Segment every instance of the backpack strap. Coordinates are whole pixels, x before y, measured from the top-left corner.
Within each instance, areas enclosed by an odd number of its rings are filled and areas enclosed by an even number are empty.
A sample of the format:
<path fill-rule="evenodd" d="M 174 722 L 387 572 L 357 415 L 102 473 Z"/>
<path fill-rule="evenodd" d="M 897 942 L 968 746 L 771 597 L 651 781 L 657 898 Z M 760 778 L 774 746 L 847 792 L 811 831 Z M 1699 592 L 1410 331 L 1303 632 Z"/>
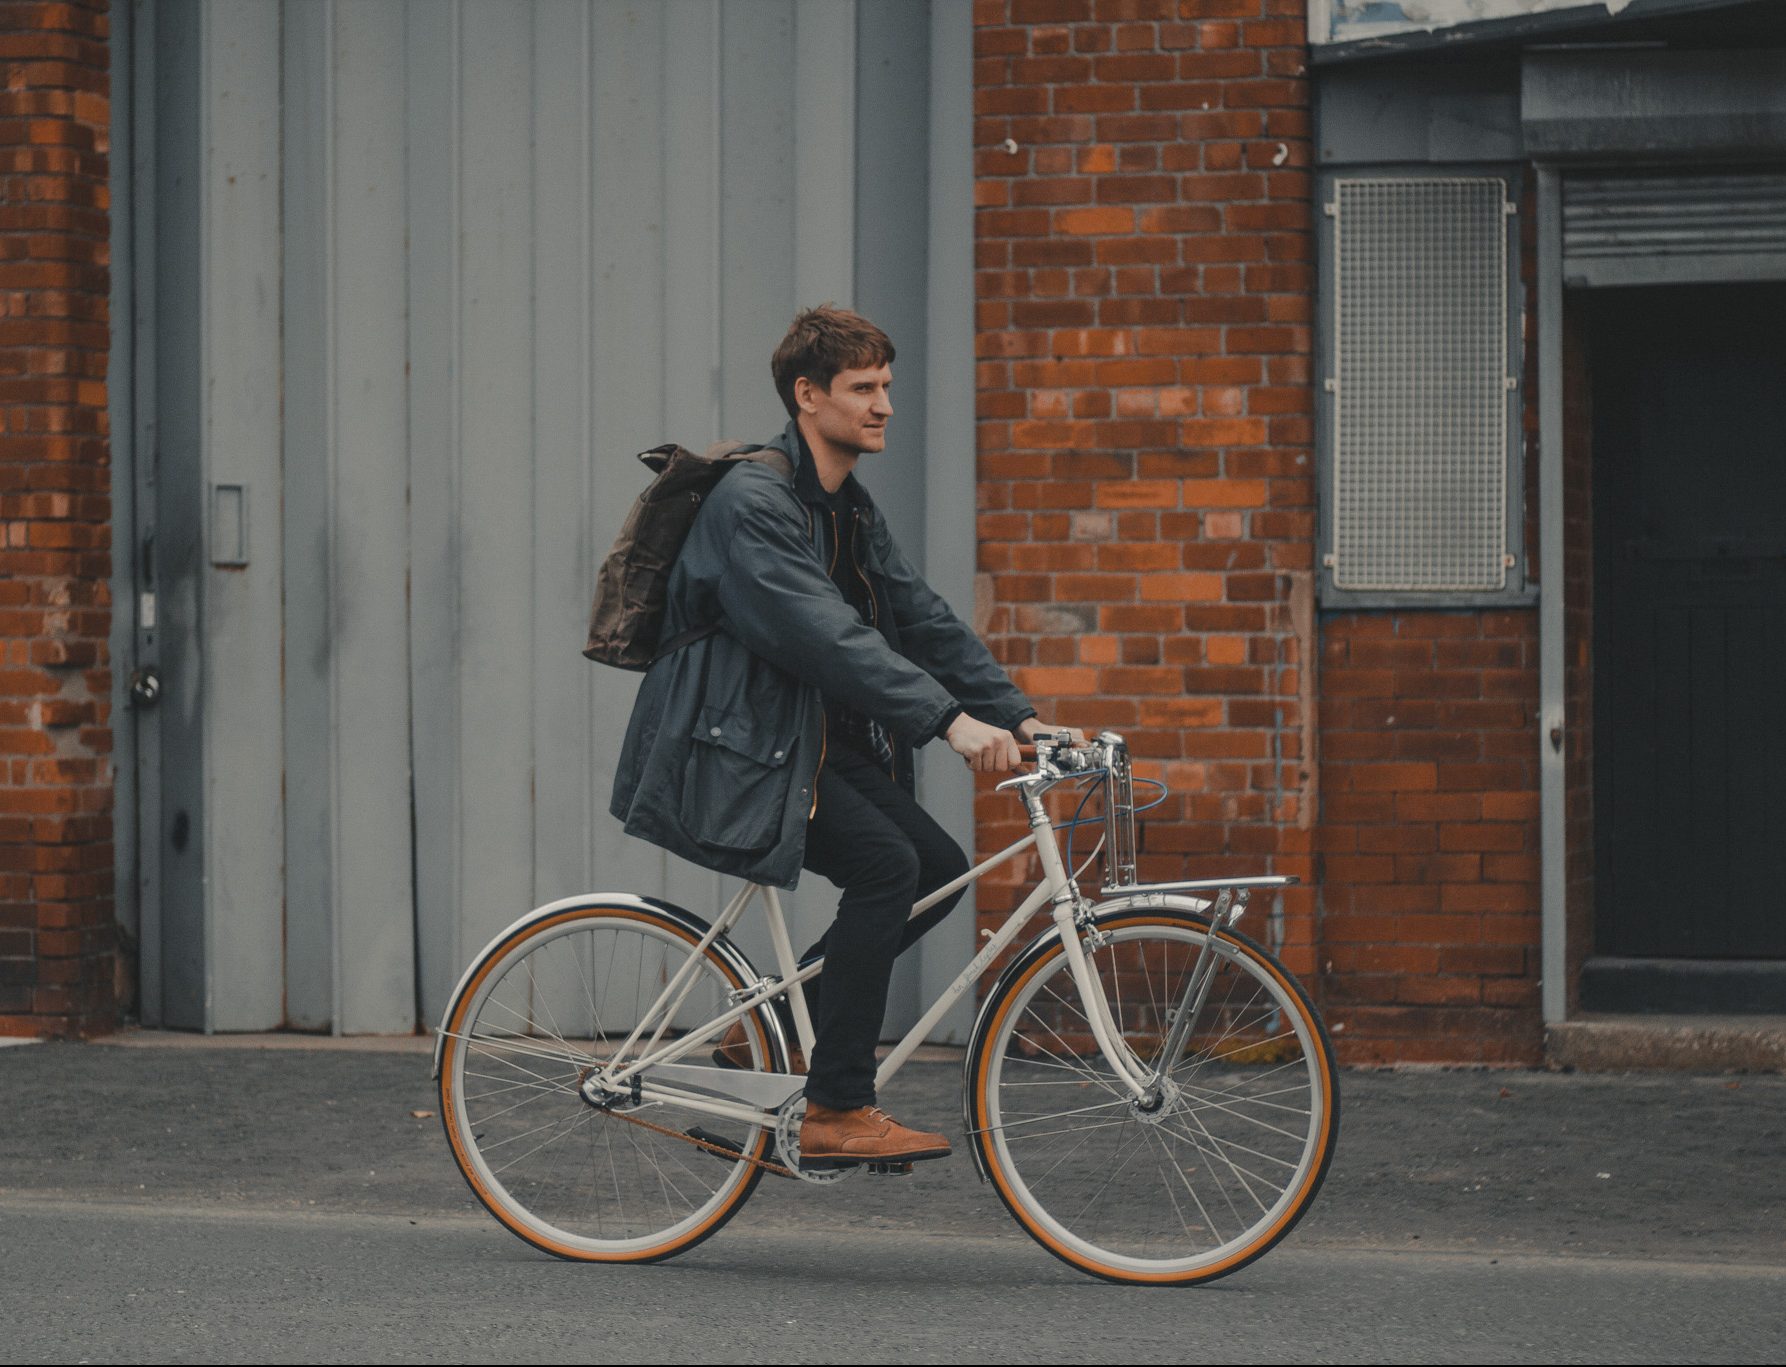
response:
<path fill-rule="evenodd" d="M 647 668 L 673 653 L 716 633 L 721 630 L 720 623 L 710 623 L 705 625 L 687 629 L 661 643 L 651 659 Z"/>

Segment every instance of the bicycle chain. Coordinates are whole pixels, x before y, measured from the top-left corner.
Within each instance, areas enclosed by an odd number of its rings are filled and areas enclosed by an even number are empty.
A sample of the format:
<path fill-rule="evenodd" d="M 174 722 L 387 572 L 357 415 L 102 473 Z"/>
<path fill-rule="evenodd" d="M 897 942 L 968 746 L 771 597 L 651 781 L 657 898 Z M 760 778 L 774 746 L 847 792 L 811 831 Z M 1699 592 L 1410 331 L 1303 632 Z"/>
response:
<path fill-rule="evenodd" d="M 749 1163 L 773 1175 L 798 1180 L 798 1174 L 784 1166 L 761 1159 L 751 1157 L 743 1153 L 637 1117 L 610 1110 L 602 1110 L 602 1114 L 645 1128 L 656 1133 L 683 1141 L 715 1155 Z"/>

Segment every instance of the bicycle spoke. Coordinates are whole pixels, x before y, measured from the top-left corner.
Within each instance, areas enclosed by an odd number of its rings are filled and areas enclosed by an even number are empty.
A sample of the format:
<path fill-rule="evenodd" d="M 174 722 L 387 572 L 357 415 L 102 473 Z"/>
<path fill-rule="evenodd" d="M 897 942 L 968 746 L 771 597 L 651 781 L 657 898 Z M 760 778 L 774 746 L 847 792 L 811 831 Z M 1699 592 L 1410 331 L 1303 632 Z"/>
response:
<path fill-rule="evenodd" d="M 1084 1114 L 1100 1110 L 1106 1110 L 1113 1106 L 1127 1104 L 1120 1099 L 1109 1102 L 1095 1104 L 1062 1112 L 1040 1113 L 1013 1121 L 1004 1122 L 983 1132 L 1002 1131 L 1007 1133 L 1017 1126 L 1064 1119 L 1074 1115 Z"/>
<path fill-rule="evenodd" d="M 1247 1178 L 1251 1178 L 1280 1196 L 1285 1188 L 1276 1186 L 1267 1179 L 1238 1164 L 1218 1148 L 1207 1147 L 1197 1136 L 1174 1129 L 1174 1133 L 1190 1142 L 1207 1160 L 1224 1164 L 1263 1213 L 1268 1209 L 1267 1204 L 1260 1199 Z M 1199 1128 L 1212 1146 L 1220 1143 L 1219 1139 L 1199 1123 Z"/>
<path fill-rule="evenodd" d="M 1001 1180 L 1000 1190 L 1026 1227 L 1069 1260 L 1119 1280 L 1144 1274 L 1195 1280 L 1231 1269 L 1280 1239 L 1313 1192 L 1309 1166 L 1324 1162 L 1332 1127 L 1315 1132 L 1332 1098 L 1315 1050 L 1325 1047 L 1306 1007 L 1243 939 L 1229 938 L 1213 946 L 1205 922 L 1149 914 L 1105 933 L 1094 960 L 1094 983 L 1103 994 L 1118 1039 L 1143 1057 L 1158 1056 L 1164 1072 L 1154 1112 L 1137 1111 L 1085 1027 L 1099 1009 L 1084 1000 L 1063 948 L 1044 959 L 1010 991 L 1016 1001 L 996 1004 L 997 1035 L 985 1043 L 993 1064 L 975 1066 L 981 1083 L 978 1143 Z M 1208 975 L 1198 990 L 1202 1003 L 1182 1054 L 1168 1061 L 1160 1051 L 1200 961 Z M 1090 1102 L 1079 1093 L 1094 1084 L 1104 1093 Z"/>
<path fill-rule="evenodd" d="M 740 983 L 710 951 L 690 965 L 697 943 L 668 919 L 593 909 L 586 918 L 547 922 L 534 937 L 523 932 L 480 977 L 478 991 L 449 1021 L 442 1090 L 456 1155 L 485 1202 L 502 1211 L 510 1228 L 556 1252 L 642 1254 L 711 1232 L 754 1186 L 761 1170 L 702 1151 L 682 1132 L 703 1125 L 745 1150 L 760 1142 L 761 1127 L 712 1117 L 694 1098 L 659 1097 L 640 1105 L 616 1096 L 612 1111 L 585 1102 L 580 1083 L 590 1072 L 620 1062 L 620 1044 L 639 1026 L 664 1029 L 664 1048 L 695 1030 L 711 1034 Z M 674 1009 L 644 1021 L 640 1012 L 680 975 Z"/>
<path fill-rule="evenodd" d="M 1149 1136 L 1161 1146 L 1163 1155 L 1174 1174 L 1190 1196 L 1211 1235 L 1216 1242 L 1220 1242 L 1220 1230 L 1182 1169 L 1177 1165 L 1175 1157 L 1164 1140 L 1157 1136 Z M 1164 1183 L 1165 1187 L 1177 1211 L 1178 1207 L 1176 1195 L 1172 1190 L 1172 1183 Z M 1244 1223 L 1235 1210 L 1236 1225 L 1243 1227 Z M 1191 1232 L 1187 1223 L 1184 1230 L 1188 1236 Z"/>
<path fill-rule="evenodd" d="M 1299 1165 L 1297 1161 L 1282 1159 L 1231 1139 L 1210 1132 L 1205 1128 L 1204 1133 L 1208 1135 L 1212 1142 L 1222 1145 L 1225 1151 L 1231 1149 L 1288 1169 L 1295 1170 Z M 1182 1112 L 1184 1114 L 1201 1123 L 1194 1112 Z"/>
<path fill-rule="evenodd" d="M 578 1127 L 585 1123 L 593 1112 L 572 1116 L 570 1124 L 566 1126 L 562 1117 L 547 1124 L 536 1127 L 532 1130 L 502 1143 L 507 1143 L 544 1129 L 551 1129 L 559 1132 L 549 1136 L 538 1145 L 512 1158 L 500 1168 L 494 1169 L 497 1175 L 564 1137 Z"/>

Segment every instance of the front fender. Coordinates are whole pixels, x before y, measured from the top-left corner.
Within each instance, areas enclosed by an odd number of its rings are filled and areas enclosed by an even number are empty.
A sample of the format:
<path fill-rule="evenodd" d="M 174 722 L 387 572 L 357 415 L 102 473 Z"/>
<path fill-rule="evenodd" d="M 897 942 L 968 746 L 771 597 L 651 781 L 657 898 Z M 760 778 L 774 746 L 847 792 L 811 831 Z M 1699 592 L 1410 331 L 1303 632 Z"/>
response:
<path fill-rule="evenodd" d="M 711 929 L 711 923 L 693 912 L 661 899 L 623 893 L 587 893 L 569 897 L 531 910 L 495 936 L 467 966 L 449 998 L 435 1040 L 430 1076 L 438 1080 L 441 1070 L 446 1028 L 478 969 L 499 946 L 525 927 L 568 910 L 605 907 L 653 911 L 674 921 L 701 938 Z M 760 976 L 743 952 L 724 935 L 717 936 L 711 948 L 746 985 L 757 982 Z M 763 1014 L 782 1064 L 792 1057 L 779 1012 L 770 1009 Z"/>
<path fill-rule="evenodd" d="M 983 1136 L 975 1130 L 973 1122 L 973 1093 L 975 1064 L 991 1026 L 992 1009 L 1009 985 L 1059 942 L 1061 932 L 1058 926 L 1052 924 L 1007 965 L 980 1005 L 964 1059 L 963 1098 L 963 1122 L 976 1172 L 982 1183 L 989 1179 L 983 1149 Z M 1165 909 L 1181 911 L 1208 925 L 1207 913 L 1213 905 L 1209 900 L 1184 895 L 1153 893 L 1138 893 L 1095 904 L 1094 926 L 1137 909 Z"/>

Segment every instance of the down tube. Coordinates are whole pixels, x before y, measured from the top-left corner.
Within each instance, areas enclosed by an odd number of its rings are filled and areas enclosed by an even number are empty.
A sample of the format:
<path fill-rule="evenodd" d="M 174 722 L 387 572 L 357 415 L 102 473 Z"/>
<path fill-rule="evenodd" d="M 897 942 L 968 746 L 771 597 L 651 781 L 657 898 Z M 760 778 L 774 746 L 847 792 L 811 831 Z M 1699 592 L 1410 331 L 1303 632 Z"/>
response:
<path fill-rule="evenodd" d="M 886 1085 L 960 996 L 970 988 L 984 970 L 1020 933 L 1050 896 L 1050 886 L 1045 882 L 1032 891 L 999 930 L 957 976 L 880 1065 L 876 1077 L 877 1090 Z"/>

